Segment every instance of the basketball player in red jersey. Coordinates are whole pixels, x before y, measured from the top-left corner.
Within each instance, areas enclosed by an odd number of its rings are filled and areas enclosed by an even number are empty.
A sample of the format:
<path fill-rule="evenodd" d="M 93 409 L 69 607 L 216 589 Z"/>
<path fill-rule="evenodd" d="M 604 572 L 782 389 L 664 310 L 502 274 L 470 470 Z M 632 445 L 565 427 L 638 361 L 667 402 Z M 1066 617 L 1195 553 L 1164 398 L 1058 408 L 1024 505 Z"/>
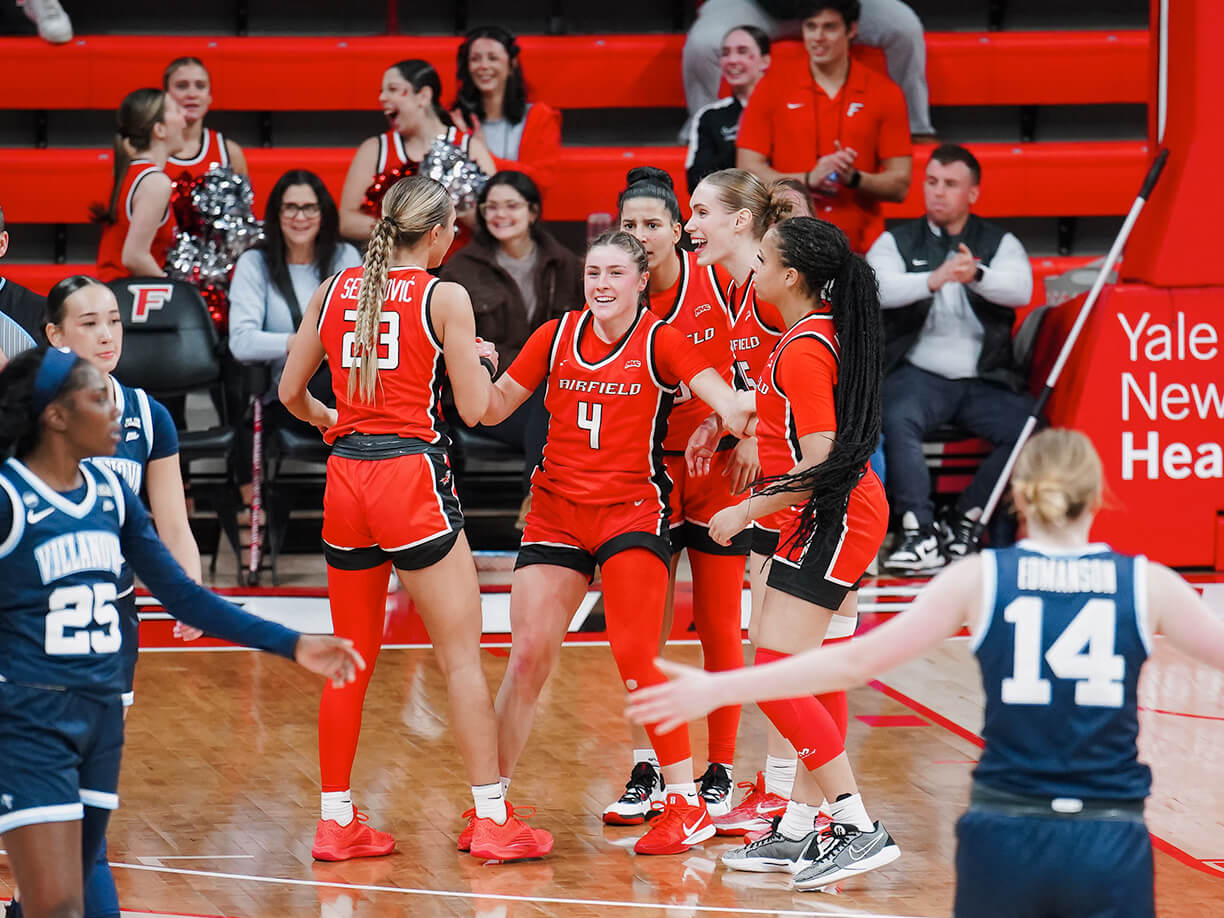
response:
<path fill-rule="evenodd" d="M 659 651 L 670 633 L 677 567 L 681 551 L 687 549 L 692 573 L 694 622 L 702 644 L 704 665 L 713 672 L 743 665 L 740 600 L 748 545 L 746 535 L 727 548 L 711 541 L 705 528 L 715 512 L 739 499 L 730 492 L 729 480 L 721 476 L 689 480 L 683 454 L 694 429 L 711 414 L 708 406 L 682 386 L 673 405 L 664 442 L 664 461 L 671 483 L 671 575 Z M 715 267 L 699 267 L 694 254 L 678 249 L 683 220 L 670 175 L 663 170 L 647 167 L 629 170 L 626 187 L 618 201 L 621 228 L 638 239 L 646 250 L 650 279 L 647 292 L 652 313 L 685 335 L 690 347 L 700 353 L 729 382 L 732 378 L 732 357 L 729 345 L 730 319 L 725 299 L 726 279 L 717 276 Z M 652 809 L 659 810 L 665 797 L 663 775 L 643 729 L 633 725 L 634 763 L 624 793 L 604 811 L 604 822 L 621 825 L 642 823 Z M 712 712 L 708 719 L 708 765 L 699 782 L 699 792 L 713 819 L 729 813 L 739 708 L 733 707 Z M 728 458 L 736 438 L 726 437 L 725 450 L 716 454 L 720 461 Z"/>
<path fill-rule="evenodd" d="M 113 156 L 114 177 L 111 197 L 107 209 L 96 208 L 95 215 L 103 224 L 97 262 L 97 277 L 105 282 L 128 276 L 164 276 L 164 263 L 173 238 L 174 222 L 169 206 L 172 183 L 164 171 L 168 156 L 181 150 L 184 142 L 185 118 L 179 105 L 162 90 L 140 89 L 126 95 L 118 111 Z"/>
<path fill-rule="evenodd" d="M 761 244 L 756 284 L 761 295 L 776 305 L 788 328 L 766 362 L 756 388 L 756 432 L 764 477 L 749 499 L 716 514 L 710 525 L 711 538 L 726 542 L 758 518 L 784 513 L 780 540 L 772 558 L 755 638 L 757 664 L 820 646 L 835 619 L 852 622 L 857 616 L 857 584 L 881 546 L 887 526 L 888 507 L 881 482 L 867 463 L 879 438 L 882 335 L 875 277 L 863 259 L 852 253 L 845 235 L 830 223 L 805 217 L 784 221 L 768 231 Z M 869 819 L 845 752 L 846 699 L 843 692 L 764 703 L 760 708 L 798 753 L 805 767 L 797 776 L 788 806 L 765 836 L 724 854 L 723 862 L 736 870 L 793 872 L 799 889 L 815 889 L 894 861 L 901 853 L 882 825 Z M 828 802 L 831 827 L 814 828 L 822 798 Z"/>
<path fill-rule="evenodd" d="M 518 820 L 507 809 L 497 769 L 496 722 L 480 659 L 481 612 L 478 583 L 448 462 L 440 408 L 442 373 L 449 375 L 458 412 L 472 425 L 486 412 L 492 386 L 477 354 L 493 369 L 492 346 L 476 341 L 471 303 L 462 287 L 434 279 L 425 269 L 438 265 L 454 237 L 454 212 L 446 189 L 426 177 L 414 176 L 398 182 L 383 200 L 383 216 L 375 225 L 363 267 L 346 269 L 324 283 L 312 297 L 286 362 L 279 393 L 292 414 L 321 428 L 332 447 L 325 492 L 323 538 L 335 633 L 352 638 L 374 664 L 381 643 L 388 573 L 392 565 L 425 623 L 448 688 L 452 726 L 475 798 L 470 851 L 480 858 L 506 860 L 543 856 L 551 850 L 553 837 Z M 368 826 L 351 801 L 350 780 L 368 679 L 367 675 L 342 691 L 324 691 L 318 721 L 323 808 L 312 851 L 315 859 L 334 860 L 389 854 L 395 839 Z M 331 410 L 308 393 L 307 384 L 326 355 L 338 406 Z"/>
<path fill-rule="evenodd" d="M 769 227 L 784 217 L 804 213 L 806 195 L 796 196 L 790 186 L 781 182 L 767 188 L 757 177 L 743 170 L 727 169 L 710 174 L 698 184 L 691 197 L 692 216 L 686 227 L 697 246 L 699 264 L 717 264 L 733 278 L 727 295 L 732 309 L 731 347 L 734 354 L 737 386 L 751 392 L 785 326 L 775 306 L 757 297 L 754 270 L 761 239 Z M 767 830 L 773 818 L 784 810 L 796 775 L 797 759 L 788 741 L 771 728 L 768 733 L 767 756 L 764 769 L 757 773 L 755 782 L 739 782 L 748 792 L 739 805 L 714 821 L 719 834 L 736 835 Z M 749 634 L 755 644 L 769 561 L 774 551 L 781 522 L 768 517 L 755 523 L 749 537 L 751 548 L 748 564 L 752 601 Z M 739 493 L 760 476 L 757 438 L 747 438 L 738 442 L 721 474 L 730 478 L 732 488 Z M 714 459 L 721 435 L 716 418 L 696 428 L 692 440 L 704 459 Z"/>
<path fill-rule="evenodd" d="M 204 126 L 204 121 L 212 101 L 210 75 L 202 61 L 194 57 L 180 57 L 171 62 L 164 71 L 163 87 L 182 109 L 186 119 L 185 142 L 182 152 L 168 157 L 167 171 L 175 181 L 185 174 L 193 179 L 205 173 L 214 166 L 227 167 L 242 175 L 249 174 L 245 156 L 240 146 L 220 133 Z"/>
<path fill-rule="evenodd" d="M 496 701 L 502 781 L 508 782 L 529 735 L 538 696 L 558 656 L 569 623 L 600 564 L 609 642 L 627 688 L 657 683 L 661 677 L 653 663 L 661 633 L 671 553 L 668 537 L 670 480 L 662 456 L 668 413 L 682 383 L 720 414 L 729 429 L 741 432 L 747 420 L 742 400 L 681 332 L 656 318 L 643 304 L 649 278 L 646 252 L 633 236 L 619 231 L 604 234 L 591 245 L 585 265 L 586 306 L 538 328 L 494 389 L 483 423 L 499 423 L 547 380 L 545 405 L 551 418 L 542 460 L 532 475 L 532 497 L 512 585 L 510 614 L 513 637 L 511 656 Z M 663 815 L 634 846 L 641 854 L 678 854 L 715 833 L 695 782 L 686 729 L 661 739 L 646 725 L 669 791 Z"/>
<path fill-rule="evenodd" d="M 340 225 L 342 235 L 356 243 L 364 243 L 376 222 L 375 217 L 362 207 L 376 175 L 399 169 L 405 174 L 414 173 L 436 138 L 442 138 L 462 151 L 489 177 L 497 170 L 483 141 L 453 126 L 452 119 L 440 102 L 441 82 L 436 70 L 426 60 L 412 59 L 393 64 L 383 75 L 379 99 L 380 107 L 390 124 L 388 131 L 364 140 L 357 150 L 346 177 L 340 201 Z M 461 219 L 475 220 L 474 209 L 471 214 L 460 214 Z"/>

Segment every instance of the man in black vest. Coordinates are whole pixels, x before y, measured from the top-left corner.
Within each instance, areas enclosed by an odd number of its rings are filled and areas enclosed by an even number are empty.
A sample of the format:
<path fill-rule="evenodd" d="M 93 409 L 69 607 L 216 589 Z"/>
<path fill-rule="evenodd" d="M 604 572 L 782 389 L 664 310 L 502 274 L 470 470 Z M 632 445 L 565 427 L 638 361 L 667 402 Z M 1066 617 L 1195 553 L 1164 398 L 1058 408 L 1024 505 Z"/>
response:
<path fill-rule="evenodd" d="M 966 148 L 947 143 L 935 149 L 927 166 L 924 185 L 925 217 L 898 226 L 880 236 L 866 255 L 879 280 L 885 336 L 885 377 L 881 396 L 888 495 L 894 516 L 901 516 L 902 539 L 885 564 L 891 569 L 908 572 L 929 571 L 976 550 L 973 529 L 1033 404 L 1014 362 L 1011 337 L 1015 309 L 1030 302 L 1033 276 L 1026 252 L 1017 237 L 969 212 L 979 193 L 980 164 Z M 925 435 L 947 423 L 988 441 L 995 447 L 959 500 L 942 534 L 936 522 L 922 446 Z"/>

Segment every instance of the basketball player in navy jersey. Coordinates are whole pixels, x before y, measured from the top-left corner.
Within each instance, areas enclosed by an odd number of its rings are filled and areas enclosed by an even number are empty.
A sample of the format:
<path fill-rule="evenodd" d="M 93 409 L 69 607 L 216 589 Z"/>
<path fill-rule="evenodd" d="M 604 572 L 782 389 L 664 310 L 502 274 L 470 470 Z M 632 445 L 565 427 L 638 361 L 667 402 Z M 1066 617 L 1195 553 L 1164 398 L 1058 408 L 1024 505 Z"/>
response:
<path fill-rule="evenodd" d="M 117 784 L 122 741 L 123 638 L 115 602 L 126 562 L 171 612 L 226 639 L 279 653 L 339 682 L 351 681 L 364 663 L 348 641 L 330 636 L 304 635 L 249 615 L 191 581 L 160 543 L 137 496 L 112 470 L 88 458 L 113 451 L 120 429 L 109 382 L 94 366 L 67 350 L 37 349 L 18 356 L 0 373 L 0 453 L 12 456 L 0 465 L 0 743 L 6 764 L 0 779 L 0 829 L 26 914 L 33 918 L 82 914 L 82 869 L 92 866 L 110 811 L 118 807 Z"/>
<path fill-rule="evenodd" d="M 1143 821 L 1143 802 L 1150 790 L 1150 769 L 1137 758 L 1137 683 L 1157 630 L 1184 654 L 1224 670 L 1224 625 L 1185 581 L 1162 565 L 1087 541 L 1102 492 L 1102 465 L 1090 441 L 1078 432 L 1053 428 L 1034 437 L 1019 455 L 1011 492 L 1029 535 L 1016 546 L 957 562 L 925 587 L 909 610 L 849 645 L 810 651 L 778 663 L 718 674 L 659 661 L 674 680 L 633 694 L 630 717 L 674 727 L 728 703 L 846 689 L 925 653 L 967 624 L 985 688 L 984 750 L 975 773 L 970 809 L 958 823 L 956 918 L 1042 918 L 1143 918 L 1154 915 L 1152 845 Z M 855 862 L 871 853 L 857 849 L 858 834 L 835 823 L 826 836 L 822 858 L 825 886 L 856 875 Z"/>

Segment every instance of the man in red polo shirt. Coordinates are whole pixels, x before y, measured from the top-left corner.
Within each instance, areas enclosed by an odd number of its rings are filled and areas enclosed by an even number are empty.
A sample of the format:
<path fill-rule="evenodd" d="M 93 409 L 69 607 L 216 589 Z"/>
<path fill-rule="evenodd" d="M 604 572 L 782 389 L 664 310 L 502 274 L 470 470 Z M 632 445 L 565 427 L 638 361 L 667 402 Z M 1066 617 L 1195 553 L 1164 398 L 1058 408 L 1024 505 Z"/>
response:
<path fill-rule="evenodd" d="M 814 214 L 842 228 L 855 252 L 864 253 L 884 228 L 881 201 L 903 201 L 908 191 L 913 165 L 907 109 L 900 88 L 886 77 L 865 66 L 851 63 L 849 49 L 856 32 L 860 0 L 802 0 L 797 4 L 808 61 L 788 67 L 775 62 L 752 95 L 743 116 L 737 142 L 737 164 L 768 183 L 787 176 L 805 182 L 811 192 Z"/>

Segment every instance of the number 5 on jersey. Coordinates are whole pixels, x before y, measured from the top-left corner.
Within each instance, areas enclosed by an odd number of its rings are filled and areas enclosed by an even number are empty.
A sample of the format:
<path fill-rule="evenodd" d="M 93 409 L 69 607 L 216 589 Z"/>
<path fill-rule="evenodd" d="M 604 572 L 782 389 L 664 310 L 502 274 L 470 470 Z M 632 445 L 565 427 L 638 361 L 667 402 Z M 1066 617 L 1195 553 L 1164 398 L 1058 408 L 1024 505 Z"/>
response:
<path fill-rule="evenodd" d="M 577 405 L 578 412 L 577 421 L 577 426 L 581 429 L 589 432 L 589 442 L 591 450 L 600 450 L 600 428 L 602 416 L 602 404 L 579 401 Z"/>
<path fill-rule="evenodd" d="M 379 323 L 377 336 L 378 370 L 393 370 L 398 367 L 399 359 L 400 316 L 396 311 L 381 311 L 379 317 Z M 342 367 L 348 369 L 360 365 L 360 357 L 356 355 L 356 340 L 355 331 L 346 331 L 342 339 Z M 346 322 L 357 322 L 357 309 L 346 309 L 343 317 Z M 382 354 L 386 347 L 386 355 Z"/>

